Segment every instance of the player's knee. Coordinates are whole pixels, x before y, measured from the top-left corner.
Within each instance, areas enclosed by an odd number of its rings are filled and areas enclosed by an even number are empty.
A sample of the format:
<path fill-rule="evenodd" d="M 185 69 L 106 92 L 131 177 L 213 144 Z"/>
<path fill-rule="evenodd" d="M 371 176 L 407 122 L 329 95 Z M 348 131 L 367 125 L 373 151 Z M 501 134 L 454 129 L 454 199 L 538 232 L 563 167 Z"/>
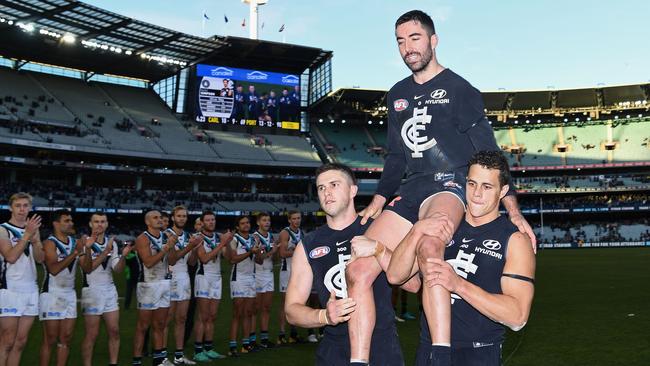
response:
<path fill-rule="evenodd" d="M 21 351 L 26 347 L 27 341 L 27 337 L 25 336 L 21 336 L 16 338 L 15 339 L 9 346 L 8 349 L 14 350 Z"/>
<path fill-rule="evenodd" d="M 71 332 L 69 333 L 62 334 L 59 340 L 58 344 L 61 346 L 63 346 L 68 347 L 71 341 L 72 337 L 72 333 Z"/>
<path fill-rule="evenodd" d="M 423 236 L 418 243 L 417 254 L 419 258 L 438 258 L 443 256 L 444 254 L 445 243 L 441 240 L 436 237 L 427 236 Z"/>
<path fill-rule="evenodd" d="M 187 319 L 187 315 L 183 315 L 177 314 L 175 317 L 175 323 L 178 324 L 185 324 Z"/>
<path fill-rule="evenodd" d="M 370 288 L 375 280 L 378 273 L 372 270 L 372 261 L 374 261 L 374 258 L 361 258 L 356 260 L 349 264 L 346 268 L 346 281 L 349 287 L 365 287 Z"/>
<path fill-rule="evenodd" d="M 109 340 L 110 339 L 118 339 L 119 337 L 119 326 L 117 325 L 107 325 L 107 328 L 106 328 Z"/>

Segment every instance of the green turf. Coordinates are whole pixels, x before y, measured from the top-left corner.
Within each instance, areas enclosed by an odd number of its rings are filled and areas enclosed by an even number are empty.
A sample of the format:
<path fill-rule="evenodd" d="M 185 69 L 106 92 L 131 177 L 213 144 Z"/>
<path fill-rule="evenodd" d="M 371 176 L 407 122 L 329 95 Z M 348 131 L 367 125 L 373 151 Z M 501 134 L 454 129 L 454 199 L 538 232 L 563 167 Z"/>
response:
<path fill-rule="evenodd" d="M 618 248 L 612 249 L 547 250 L 538 253 L 537 292 L 528 324 L 520 333 L 509 332 L 503 348 L 503 358 L 506 366 L 533 365 L 650 365 L 650 248 Z M 211 363 L 221 365 L 312 365 L 316 345 L 303 344 L 243 356 L 240 360 L 219 360 Z M 227 281 L 224 281 L 224 300 L 220 307 L 215 330 L 215 343 L 217 351 L 224 353 L 227 349 L 227 333 L 232 312 L 228 295 Z M 130 365 L 132 344 L 135 321 L 135 310 L 122 311 L 120 365 Z M 413 364 L 418 337 L 418 321 L 397 324 L 407 366 Z M 32 330 L 30 340 L 23 357 L 23 365 L 37 365 L 42 330 L 37 321 Z M 80 345 L 83 329 L 83 321 L 81 317 L 77 323 L 69 365 L 80 365 Z M 94 365 L 106 365 L 108 360 L 105 332 L 101 331 L 95 351 Z M 274 302 L 271 334 L 274 339 L 277 331 L 277 310 L 278 298 Z M 409 301 L 410 311 L 416 313 L 418 304 L 414 296 Z M 118 280 L 118 290 L 124 289 L 122 278 Z M 186 347 L 186 355 L 192 355 L 191 344 Z M 145 359 L 145 366 L 152 361 Z"/>

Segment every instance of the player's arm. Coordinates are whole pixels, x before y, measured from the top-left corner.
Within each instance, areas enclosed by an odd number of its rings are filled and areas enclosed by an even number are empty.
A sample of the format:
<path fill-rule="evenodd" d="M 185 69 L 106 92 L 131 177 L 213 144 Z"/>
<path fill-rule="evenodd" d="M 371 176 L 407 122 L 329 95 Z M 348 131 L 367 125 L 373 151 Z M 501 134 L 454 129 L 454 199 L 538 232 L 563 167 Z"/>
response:
<path fill-rule="evenodd" d="M 113 248 L 113 252 L 111 260 L 111 265 L 113 272 L 119 273 L 123 271 L 125 267 L 126 263 L 126 258 L 133 248 L 131 245 L 125 245 L 122 249 L 121 256 L 119 255 L 119 251 L 118 246 L 114 245 Z"/>
<path fill-rule="evenodd" d="M 190 235 L 189 245 L 185 248 L 190 248 L 190 255 L 187 262 L 190 266 L 196 266 L 198 259 L 198 249 L 201 245 L 203 241 L 203 235 L 201 234 Z M 178 257 L 181 257 L 180 253 Z"/>
<path fill-rule="evenodd" d="M 241 254 L 237 254 L 236 252 L 237 248 L 237 239 L 232 239 L 228 247 L 229 257 L 229 259 L 231 264 L 236 264 L 243 261 L 244 260 L 249 257 L 250 253 L 249 252 L 245 252 Z"/>
<path fill-rule="evenodd" d="M 279 235 L 279 254 L 281 258 L 287 258 L 292 257 L 295 251 L 296 250 L 292 250 L 288 249 L 289 234 L 286 230 L 282 230 Z"/>
<path fill-rule="evenodd" d="M 516 232 L 510 237 L 506 257 L 506 261 L 501 279 L 502 294 L 496 294 L 490 293 L 458 276 L 449 263 L 436 259 L 430 259 L 425 272 L 425 283 L 429 286 L 440 284 L 451 292 L 455 293 L 484 315 L 493 320 L 501 323 L 516 331 L 524 327 L 528 319 L 534 293 L 535 257 L 528 236 L 520 232 Z"/>
<path fill-rule="evenodd" d="M 22 237 L 15 246 L 11 247 L 10 239 L 7 231 L 4 227 L 0 227 L 0 253 L 4 259 L 6 261 L 11 264 L 15 263 L 18 259 L 23 253 L 29 242 L 29 240 L 25 238 L 25 236 Z"/>
<path fill-rule="evenodd" d="M 91 246 L 96 242 L 96 236 L 89 237 L 84 235 L 82 238 L 77 241 L 76 249 L 80 249 L 82 253 L 79 256 L 79 266 L 84 273 L 90 273 L 92 270 L 92 265 L 93 263 L 91 254 Z M 112 251 L 112 243 L 109 241 L 110 246 Z"/>
<path fill-rule="evenodd" d="M 155 254 L 151 254 L 151 252 L 149 249 L 149 240 L 143 233 L 136 238 L 135 248 L 138 256 L 142 262 L 145 267 L 150 268 L 152 267 L 162 260 L 169 250 L 168 242 L 162 246 L 161 251 Z"/>
<path fill-rule="evenodd" d="M 173 234 L 167 233 L 163 233 L 160 235 L 167 235 L 167 241 L 166 245 L 169 248 L 167 258 L 168 264 L 173 266 L 177 261 L 179 257 L 178 258 L 177 252 L 175 249 L 175 247 L 178 241 L 178 237 L 174 232 Z"/>
<path fill-rule="evenodd" d="M 37 229 L 36 232 L 32 235 L 31 242 L 31 247 L 33 250 L 33 256 L 36 263 L 43 263 L 44 261 L 45 256 L 43 246 L 43 244 L 40 237 L 40 233 Z"/>
<path fill-rule="evenodd" d="M 287 320 L 290 324 L 305 328 L 313 328 L 320 327 L 324 325 L 334 325 L 349 320 L 350 316 L 349 314 L 355 310 L 356 303 L 350 298 L 336 300 L 333 290 L 328 302 L 327 309 L 314 309 L 306 305 L 311 292 L 313 277 L 313 272 L 307 260 L 302 243 L 299 243 L 295 254 L 292 261 L 292 269 L 286 294 L 285 303 L 285 312 Z"/>
<path fill-rule="evenodd" d="M 387 138 L 387 152 L 382 173 L 376 191 L 370 204 L 358 214 L 363 217 L 361 224 L 365 224 L 370 217 L 375 218 L 379 216 L 386 202 L 397 190 L 401 183 L 407 164 L 405 155 L 403 149 L 399 123 L 396 118 L 394 110 L 394 106 L 390 105 L 393 100 L 389 93 L 387 100 L 389 104 Z"/>
<path fill-rule="evenodd" d="M 56 251 L 56 246 L 52 240 L 45 240 L 43 244 L 44 251 L 45 257 L 45 264 L 48 271 L 51 275 L 56 275 L 69 266 L 83 251 L 84 247 L 82 246 L 78 246 L 68 255 L 62 260 L 58 262 L 58 257 Z"/>
<path fill-rule="evenodd" d="M 86 261 L 90 262 L 90 268 L 86 267 L 82 265 L 82 268 L 85 273 L 90 273 L 100 266 L 112 252 L 113 250 L 114 239 L 112 237 L 107 244 L 104 250 L 94 259 L 92 259 L 92 256 L 87 256 L 87 258 L 83 258 L 80 260 L 80 264 L 83 263 L 85 264 Z M 84 236 L 82 240 L 86 241 L 87 240 L 94 240 L 92 236 L 89 239 Z"/>

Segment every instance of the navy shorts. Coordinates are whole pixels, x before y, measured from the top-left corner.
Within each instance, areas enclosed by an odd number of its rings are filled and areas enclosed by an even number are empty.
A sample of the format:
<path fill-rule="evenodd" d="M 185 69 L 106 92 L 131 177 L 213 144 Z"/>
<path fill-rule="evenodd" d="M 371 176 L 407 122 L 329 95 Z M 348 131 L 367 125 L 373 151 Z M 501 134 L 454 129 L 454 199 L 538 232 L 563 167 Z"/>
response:
<path fill-rule="evenodd" d="M 452 347 L 451 352 L 451 366 L 501 366 L 501 343 L 495 343 L 490 345 L 482 345 L 479 347 Z M 431 344 L 427 342 L 420 342 L 416 355 L 416 366 L 432 366 L 431 359 Z"/>
<path fill-rule="evenodd" d="M 395 328 L 391 328 L 384 331 L 378 331 L 373 334 L 370 353 L 370 365 L 383 366 L 400 366 L 404 365 L 403 357 L 397 332 Z M 326 335 L 320 343 L 316 352 L 316 358 L 315 365 L 320 366 L 349 366 L 350 362 L 350 348 L 348 334 L 340 336 L 341 340 L 330 335 Z"/>
<path fill-rule="evenodd" d="M 465 191 L 466 177 L 464 174 L 451 172 L 449 173 L 442 173 L 428 174 L 407 179 L 400 187 L 400 195 L 388 204 L 385 209 L 394 212 L 405 219 L 414 224 L 418 221 L 420 207 L 427 199 L 437 194 L 444 192 L 448 192 L 456 196 L 462 203 L 465 208 L 466 204 L 466 196 Z"/>

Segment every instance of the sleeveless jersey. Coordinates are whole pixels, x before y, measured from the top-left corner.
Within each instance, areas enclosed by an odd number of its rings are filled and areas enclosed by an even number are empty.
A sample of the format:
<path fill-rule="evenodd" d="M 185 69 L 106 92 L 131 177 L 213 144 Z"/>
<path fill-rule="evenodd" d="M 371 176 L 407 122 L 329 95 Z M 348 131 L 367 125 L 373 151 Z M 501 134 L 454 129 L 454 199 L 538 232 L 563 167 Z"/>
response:
<path fill-rule="evenodd" d="M 445 252 L 445 259 L 454 269 L 457 274 L 469 282 L 481 288 L 487 292 L 498 294 L 502 293 L 501 282 L 509 240 L 512 234 L 519 231 L 504 214 L 486 224 L 476 227 L 471 226 L 467 221 L 463 220 L 460 224 Z M 452 346 L 465 347 L 479 347 L 484 344 L 497 343 L 503 342 L 505 330 L 503 326 L 486 317 L 457 295 L 452 293 L 451 336 Z M 426 319 L 422 315 L 421 326 L 421 336 L 425 339 L 430 340 Z"/>
<path fill-rule="evenodd" d="M 74 290 L 75 284 L 75 277 L 78 258 L 76 258 L 67 267 L 61 270 L 58 274 L 54 275 L 50 273 L 46 265 L 44 263 L 45 273 L 46 271 L 42 292 L 48 292 L 52 288 Z M 75 251 L 77 244 L 75 239 L 71 236 L 67 236 L 67 242 L 63 242 L 61 241 L 53 235 L 47 238 L 54 243 L 56 250 L 57 258 L 57 262 L 61 262 L 73 252 Z"/>
<path fill-rule="evenodd" d="M 221 262 L 221 253 L 208 262 L 204 264 L 199 261 L 198 267 L 197 274 L 206 275 L 221 275 L 221 270 L 220 266 Z M 220 239 L 219 235 L 215 231 L 210 237 L 202 233 L 203 240 L 202 244 L 206 253 L 210 253 L 215 248 L 219 245 Z"/>
<path fill-rule="evenodd" d="M 265 252 L 270 252 L 273 248 L 273 238 L 272 233 L 268 232 L 266 237 L 261 234 L 257 231 L 252 235 L 256 235 L 259 238 L 261 246 L 264 248 Z M 262 266 L 261 264 L 255 263 L 255 269 L 256 273 L 272 273 L 273 269 L 273 257 L 268 257 L 264 259 Z"/>
<path fill-rule="evenodd" d="M 169 267 L 172 274 L 172 276 L 177 275 L 188 275 L 187 261 L 191 253 L 191 251 L 187 253 L 182 257 L 179 257 L 174 265 Z M 189 233 L 183 230 L 180 235 L 176 234 L 172 228 L 168 228 L 165 232 L 166 238 L 172 235 L 176 235 L 178 237 L 175 246 L 175 250 L 179 251 L 182 250 L 189 245 L 190 235 Z"/>
<path fill-rule="evenodd" d="M 0 254 L 0 289 L 8 289 L 19 292 L 30 292 L 38 290 L 37 283 L 37 275 L 35 261 L 33 255 L 33 250 L 29 242 L 24 251 L 14 263 L 8 263 Z M 8 222 L 6 222 L 0 225 L 7 231 L 10 244 L 13 248 L 17 245 L 19 240 L 23 237 L 25 229 L 20 227 L 15 226 Z"/>
<path fill-rule="evenodd" d="M 253 256 L 252 252 L 249 256 L 239 263 L 233 265 L 231 275 L 231 281 L 236 281 L 238 277 L 253 277 L 255 269 Z M 248 252 L 250 252 L 251 248 L 255 245 L 253 235 L 249 235 L 247 239 L 237 233 L 234 237 L 230 244 L 232 250 L 238 255 Z"/>
<path fill-rule="evenodd" d="M 167 254 L 163 258 L 163 259 L 150 268 L 147 268 L 137 255 L 140 271 L 139 282 L 152 282 L 164 280 L 169 278 L 167 259 Z M 165 237 L 161 231 L 158 237 L 151 234 L 147 231 L 143 232 L 149 242 L 149 247 L 151 255 L 155 255 L 161 251 L 166 241 Z"/>
<path fill-rule="evenodd" d="M 289 233 L 289 239 L 287 245 L 287 249 L 295 248 L 298 243 L 302 240 L 303 234 L 302 230 L 299 228 L 297 232 L 293 232 L 290 227 L 285 227 L 283 230 Z M 282 258 L 281 271 L 286 271 L 291 272 L 291 266 L 292 256 L 287 258 Z"/>
<path fill-rule="evenodd" d="M 113 242 L 113 247 L 111 252 L 101 264 L 90 273 L 83 273 L 83 287 L 93 286 L 112 285 L 114 284 L 112 272 L 117 265 L 120 259 L 117 243 Z M 94 261 L 106 248 L 110 239 L 107 235 L 104 235 L 102 242 L 97 241 L 90 247 L 91 259 Z"/>
<path fill-rule="evenodd" d="M 317 292 L 321 305 L 324 309 L 330 296 L 330 291 L 334 290 L 337 298 L 347 298 L 347 287 L 345 279 L 345 264 L 351 257 L 351 245 L 350 240 L 357 235 L 363 235 L 373 220 L 369 220 L 364 226 L 360 224 L 362 217 L 358 217 L 351 225 L 341 230 L 335 230 L 325 225 L 320 227 L 306 236 L 303 240 L 304 249 L 313 274 L 313 287 Z M 382 271 L 373 284 L 373 290 L 376 308 L 376 322 L 375 331 L 388 329 L 394 326 L 394 312 L 391 302 L 392 289 L 387 279 L 386 274 Z M 324 334 L 337 337 L 348 337 L 348 323 L 341 323 L 334 326 L 326 326 Z"/>

